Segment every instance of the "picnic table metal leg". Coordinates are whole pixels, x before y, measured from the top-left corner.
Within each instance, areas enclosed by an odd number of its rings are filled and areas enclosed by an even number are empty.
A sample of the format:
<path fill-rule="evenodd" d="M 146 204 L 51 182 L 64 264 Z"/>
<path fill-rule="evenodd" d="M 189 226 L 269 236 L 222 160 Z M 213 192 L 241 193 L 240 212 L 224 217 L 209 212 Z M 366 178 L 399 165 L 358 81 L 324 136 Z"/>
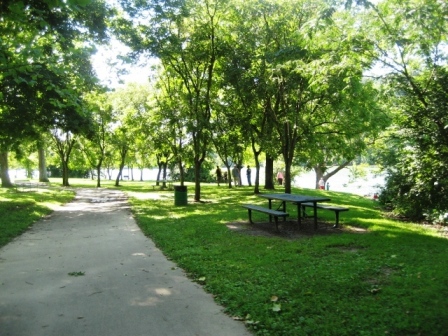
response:
<path fill-rule="evenodd" d="M 251 209 L 248 209 L 249 220 L 251 224 L 254 224 L 252 220 L 252 215 L 251 217 L 252 212 L 251 214 Z"/>
<path fill-rule="evenodd" d="M 334 226 L 332 227 L 337 228 L 338 228 L 339 224 L 339 211 L 335 211 L 336 218 L 336 222 Z"/>
<path fill-rule="evenodd" d="M 283 212 L 286 212 L 286 203 L 284 200 L 282 203 L 282 208 Z M 286 222 L 286 217 L 283 217 L 283 221 Z"/>
<path fill-rule="evenodd" d="M 276 217 L 274 217 L 275 219 L 276 230 L 279 231 L 278 224 L 278 217 L 274 216 Z"/>
<path fill-rule="evenodd" d="M 268 200 L 269 208 L 270 209 L 272 209 L 272 200 L 270 199 Z M 269 220 L 270 224 L 272 221 L 272 217 L 273 216 L 269 215 Z"/>
<path fill-rule="evenodd" d="M 317 218 L 317 202 L 313 202 L 314 214 L 314 229 L 316 230 L 318 229 Z"/>
<path fill-rule="evenodd" d="M 300 230 L 302 228 L 301 217 L 301 203 L 297 203 L 298 220 L 298 226 Z"/>

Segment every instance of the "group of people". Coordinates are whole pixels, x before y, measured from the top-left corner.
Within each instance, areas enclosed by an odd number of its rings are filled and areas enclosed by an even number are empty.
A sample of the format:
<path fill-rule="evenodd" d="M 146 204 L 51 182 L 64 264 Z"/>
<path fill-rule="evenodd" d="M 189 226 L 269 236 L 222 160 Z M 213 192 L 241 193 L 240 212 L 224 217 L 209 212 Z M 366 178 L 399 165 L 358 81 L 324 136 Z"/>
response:
<path fill-rule="evenodd" d="M 240 171 L 236 165 L 235 165 L 232 170 L 233 182 L 234 180 L 235 186 L 241 186 L 242 182 L 240 176 Z M 221 170 L 219 166 L 217 166 L 216 172 L 218 187 L 223 180 L 223 176 Z M 251 170 L 250 166 L 247 166 L 246 171 L 246 175 L 249 187 L 250 186 L 252 186 L 251 179 Z"/>
<path fill-rule="evenodd" d="M 242 184 L 240 173 L 240 169 L 239 169 L 236 164 L 232 169 L 232 175 L 235 186 L 241 186 Z M 219 166 L 217 166 L 216 170 L 216 174 L 218 186 L 219 186 L 222 181 L 223 183 L 223 177 L 222 172 Z M 251 169 L 249 165 L 248 165 L 246 169 L 246 173 L 247 181 L 249 186 L 252 186 L 251 177 Z M 283 185 L 283 183 L 284 177 L 282 172 L 278 170 L 277 177 L 277 181 L 279 185 Z"/>

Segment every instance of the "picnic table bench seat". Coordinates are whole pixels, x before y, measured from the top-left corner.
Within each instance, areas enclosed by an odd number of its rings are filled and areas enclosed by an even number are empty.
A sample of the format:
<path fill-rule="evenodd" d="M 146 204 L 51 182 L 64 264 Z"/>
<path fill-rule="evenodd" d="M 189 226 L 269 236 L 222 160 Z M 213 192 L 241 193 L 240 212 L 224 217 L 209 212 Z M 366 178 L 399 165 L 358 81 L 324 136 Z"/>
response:
<path fill-rule="evenodd" d="M 264 207 L 256 205 L 250 204 L 245 204 L 241 206 L 249 210 L 248 211 L 249 219 L 250 223 L 254 224 L 252 218 L 252 211 L 255 211 L 267 214 L 271 217 L 272 216 L 275 220 L 276 228 L 278 231 L 278 218 L 281 217 L 285 218 L 289 216 L 289 214 L 285 212 Z"/>
<path fill-rule="evenodd" d="M 156 179 L 155 184 L 152 185 L 154 191 L 156 187 L 160 189 L 167 188 L 168 190 L 172 190 L 173 188 L 173 181 L 169 180 L 157 180 Z"/>
<path fill-rule="evenodd" d="M 43 187 L 48 187 L 50 183 L 46 182 L 38 182 L 32 181 L 25 179 L 27 180 L 15 180 L 14 183 L 15 189 L 18 190 L 18 188 L 27 189 Z"/>
<path fill-rule="evenodd" d="M 349 211 L 349 208 L 341 207 L 333 205 L 321 204 L 316 204 L 316 208 L 321 209 L 327 210 L 335 212 L 336 221 L 334 227 L 338 227 L 339 225 L 339 214 L 340 212 Z M 305 210 L 307 206 L 308 207 L 314 208 L 315 205 L 312 203 L 301 203 L 301 205 L 303 210 L 304 218 L 306 215 Z"/>

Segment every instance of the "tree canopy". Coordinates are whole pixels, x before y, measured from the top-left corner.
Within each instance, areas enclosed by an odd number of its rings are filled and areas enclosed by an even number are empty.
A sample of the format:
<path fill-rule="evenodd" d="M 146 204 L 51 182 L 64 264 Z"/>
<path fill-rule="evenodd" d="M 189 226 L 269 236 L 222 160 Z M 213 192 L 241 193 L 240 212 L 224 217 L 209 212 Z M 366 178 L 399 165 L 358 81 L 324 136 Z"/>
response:
<path fill-rule="evenodd" d="M 448 4 L 439 0 L 411 1 L 386 0 L 377 2 L 360 1 L 210 0 L 120 0 L 118 8 L 111 8 L 101 0 L 30 0 L 26 1 L 2 1 L 0 19 L 0 153 L 19 147 L 22 141 L 37 140 L 40 134 L 53 130 L 54 134 L 81 134 L 93 141 L 89 147 L 81 138 L 86 156 L 98 155 L 95 165 L 98 175 L 102 162 L 116 151 L 121 170 L 125 164 L 172 166 L 178 166 L 182 183 L 185 165 L 191 165 L 195 172 L 195 200 L 200 201 L 201 168 L 212 154 L 230 171 L 230 165 L 242 166 L 248 147 L 252 152 L 257 178 L 253 192 L 259 192 L 260 156 L 265 155 L 268 163 L 279 157 L 284 163 L 286 192 L 291 192 L 292 166 L 298 165 L 316 170 L 316 179 L 329 177 L 382 139 L 381 163 L 389 171 L 389 180 L 382 198 L 404 213 L 421 219 L 426 213 L 434 217 L 448 210 L 446 192 L 446 133 Z M 133 87 L 112 93 L 96 93 L 96 79 L 88 57 L 95 51 L 94 43 L 105 41 L 111 33 L 132 49 L 129 60 L 137 57 L 158 58 L 159 65 L 146 89 Z M 103 125 L 106 116 L 115 123 L 106 144 Z M 267 180 L 274 178 L 271 164 Z M 1 155 L 2 167 L 7 165 Z M 101 97 L 96 103 L 91 97 Z M 2 184 L 6 178 L 2 170 Z"/>

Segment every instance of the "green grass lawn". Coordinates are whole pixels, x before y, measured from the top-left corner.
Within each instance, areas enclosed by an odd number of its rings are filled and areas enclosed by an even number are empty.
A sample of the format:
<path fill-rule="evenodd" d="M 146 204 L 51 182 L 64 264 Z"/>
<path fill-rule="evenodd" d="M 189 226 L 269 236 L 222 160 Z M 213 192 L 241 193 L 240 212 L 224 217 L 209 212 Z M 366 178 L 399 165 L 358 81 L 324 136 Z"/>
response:
<path fill-rule="evenodd" d="M 344 228 L 359 228 L 362 233 L 341 230 L 339 234 L 305 235 L 297 240 L 278 236 L 252 235 L 228 229 L 227 223 L 248 223 L 247 210 L 241 207 L 242 202 L 266 205 L 267 201 L 254 195 L 248 187 L 233 189 L 206 185 L 202 186 L 203 203 L 192 203 L 193 186 L 189 186 L 189 206 L 174 207 L 173 191 L 152 191 L 151 183 L 123 182 L 121 189 L 129 193 L 134 215 L 143 232 L 155 242 L 165 255 L 186 271 L 189 276 L 202 285 L 224 306 L 228 314 L 243 321 L 258 335 L 448 335 L 448 269 L 447 265 L 448 241 L 432 229 L 415 224 L 398 222 L 385 217 L 374 201 L 354 195 L 328 191 L 293 189 L 294 193 L 329 196 L 333 203 L 351 208 L 348 212 L 341 213 L 340 221 Z M 319 212 L 319 218 L 334 222 L 333 212 Z M 77 187 L 93 185 L 87 180 L 70 180 Z M 266 215 L 255 214 L 254 219 L 266 222 Z M 23 213 L 32 211 L 32 206 L 17 210 Z M 293 206 L 286 209 L 295 218 Z M 106 187 L 112 187 L 113 183 L 105 180 Z"/>

